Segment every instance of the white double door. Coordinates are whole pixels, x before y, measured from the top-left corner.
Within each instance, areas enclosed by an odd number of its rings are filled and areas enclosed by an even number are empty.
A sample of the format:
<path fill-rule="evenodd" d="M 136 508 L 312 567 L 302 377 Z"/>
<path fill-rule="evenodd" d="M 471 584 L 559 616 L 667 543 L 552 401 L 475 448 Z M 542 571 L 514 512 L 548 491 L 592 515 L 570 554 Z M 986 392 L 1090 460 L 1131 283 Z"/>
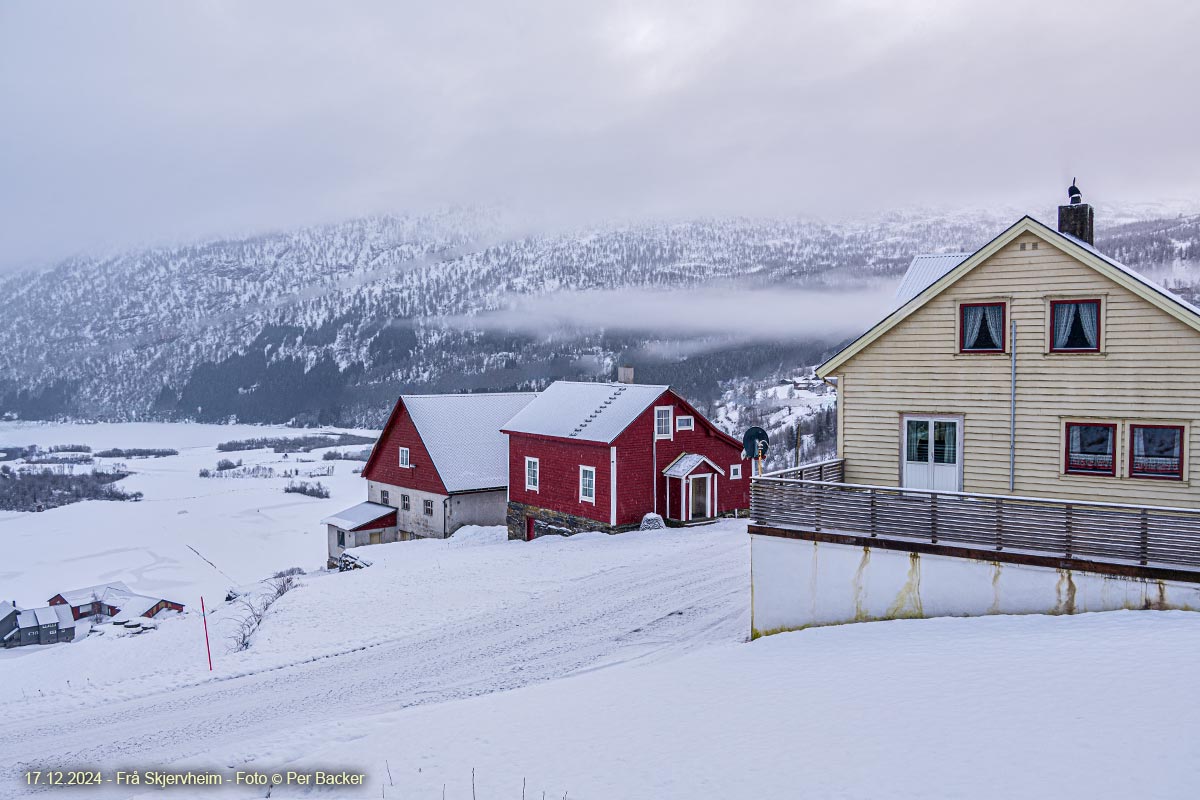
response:
<path fill-rule="evenodd" d="M 902 421 L 902 483 L 903 487 L 946 491 L 962 491 L 962 419 L 957 417 L 905 415 Z"/>

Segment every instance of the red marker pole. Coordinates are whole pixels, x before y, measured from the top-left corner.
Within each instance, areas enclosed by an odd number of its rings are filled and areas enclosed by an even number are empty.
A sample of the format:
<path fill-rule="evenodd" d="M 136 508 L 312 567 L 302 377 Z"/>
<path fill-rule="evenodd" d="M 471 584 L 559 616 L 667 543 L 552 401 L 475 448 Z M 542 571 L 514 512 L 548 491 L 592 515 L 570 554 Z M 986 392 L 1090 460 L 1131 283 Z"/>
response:
<path fill-rule="evenodd" d="M 201 598 L 202 613 L 208 660 L 209 671 L 212 671 L 213 669 L 207 622 L 207 616 L 205 607 L 204 598 Z"/>

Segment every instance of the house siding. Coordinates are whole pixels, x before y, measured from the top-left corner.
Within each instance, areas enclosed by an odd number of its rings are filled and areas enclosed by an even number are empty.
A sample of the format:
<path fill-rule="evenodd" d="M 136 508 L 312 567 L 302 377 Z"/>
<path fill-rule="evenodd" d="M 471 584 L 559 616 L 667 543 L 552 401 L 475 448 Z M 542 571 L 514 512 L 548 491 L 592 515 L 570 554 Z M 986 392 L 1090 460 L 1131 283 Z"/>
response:
<path fill-rule="evenodd" d="M 363 477 L 371 481 L 398 487 L 404 487 L 446 497 L 448 492 L 409 414 L 400 399 L 363 472 Z M 410 449 L 410 467 L 399 467 L 399 450 L 402 446 Z"/>
<path fill-rule="evenodd" d="M 854 483 L 897 485 L 901 482 L 901 420 L 902 414 L 963 415 L 963 490 L 1007 495 L 1009 489 L 1010 355 L 958 354 L 958 304 L 1003 299 L 1016 326 L 1016 494 L 1190 507 L 1200 507 L 1200 498 L 1190 485 L 1197 463 L 1200 369 L 1200 333 L 1033 233 L 1022 234 L 836 369 L 839 395 L 839 455 L 845 459 L 845 480 Z M 1129 422 L 1185 424 L 1185 481 L 1128 478 Z M 1117 477 L 1063 475 L 1063 425 L 1068 420 L 1117 422 Z M 1098 355 L 1049 353 L 1049 304 L 1052 299 L 1101 299 L 1101 351 Z"/>
<path fill-rule="evenodd" d="M 432 492 L 401 485 L 368 480 L 368 501 L 391 506 L 397 509 L 396 527 L 400 531 L 424 538 L 444 538 L 447 534 L 446 501 L 449 496 L 443 492 Z M 401 494 L 407 494 L 410 499 L 410 507 L 408 512 L 401 509 Z M 431 500 L 433 504 L 433 516 L 424 515 L 424 500 Z M 388 491 L 388 501 L 384 503 L 382 497 L 382 491 Z"/>
<path fill-rule="evenodd" d="M 604 525 L 609 524 L 610 506 L 610 458 L 609 445 L 591 442 L 566 442 L 527 434 L 509 433 L 509 501 L 537 508 L 552 509 L 556 512 L 591 520 Z M 579 498 L 579 477 L 580 466 L 594 467 L 596 471 L 595 503 L 581 502 Z M 539 459 L 539 489 L 535 491 L 525 489 L 525 460 L 527 456 Z"/>

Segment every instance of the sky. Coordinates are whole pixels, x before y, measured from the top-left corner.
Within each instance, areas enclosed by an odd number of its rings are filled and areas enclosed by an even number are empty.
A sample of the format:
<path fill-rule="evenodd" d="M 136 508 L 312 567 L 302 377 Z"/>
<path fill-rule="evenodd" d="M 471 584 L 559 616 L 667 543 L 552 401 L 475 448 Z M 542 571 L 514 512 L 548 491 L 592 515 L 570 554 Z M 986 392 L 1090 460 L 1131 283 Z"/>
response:
<path fill-rule="evenodd" d="M 1200 3 L 1066 1 L 708 2 L 396 2 L 45 2 L 11 0 L 0 5 L 0 270 L 36 266 L 70 255 L 331 222 L 367 214 L 426 210 L 452 204 L 499 205 L 546 227 L 600 219 L 738 214 L 839 218 L 867 216 L 899 208 L 1054 204 L 1076 174 L 1087 199 L 1108 202 L 1187 200 L 1200 194 L 1200 161 L 1197 157 Z"/>

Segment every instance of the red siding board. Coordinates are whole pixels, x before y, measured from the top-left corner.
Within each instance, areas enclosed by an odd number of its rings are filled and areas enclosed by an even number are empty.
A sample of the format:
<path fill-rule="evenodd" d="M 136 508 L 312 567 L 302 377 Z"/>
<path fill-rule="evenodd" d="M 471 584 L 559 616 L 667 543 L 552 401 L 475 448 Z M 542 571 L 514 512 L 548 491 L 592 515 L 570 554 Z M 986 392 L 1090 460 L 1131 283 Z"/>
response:
<path fill-rule="evenodd" d="M 401 398 L 397 403 L 362 473 L 364 478 L 394 486 L 439 494 L 449 494 Z M 410 451 L 410 467 L 399 467 L 399 447 L 407 447 Z"/>
<path fill-rule="evenodd" d="M 607 525 L 610 517 L 610 491 L 609 446 L 592 442 L 570 442 L 528 434 L 509 433 L 509 500 L 593 519 Z M 595 504 L 579 501 L 580 466 L 594 467 L 596 471 L 596 500 Z M 525 460 L 527 456 L 539 459 L 539 489 L 535 491 L 525 489 Z"/>

